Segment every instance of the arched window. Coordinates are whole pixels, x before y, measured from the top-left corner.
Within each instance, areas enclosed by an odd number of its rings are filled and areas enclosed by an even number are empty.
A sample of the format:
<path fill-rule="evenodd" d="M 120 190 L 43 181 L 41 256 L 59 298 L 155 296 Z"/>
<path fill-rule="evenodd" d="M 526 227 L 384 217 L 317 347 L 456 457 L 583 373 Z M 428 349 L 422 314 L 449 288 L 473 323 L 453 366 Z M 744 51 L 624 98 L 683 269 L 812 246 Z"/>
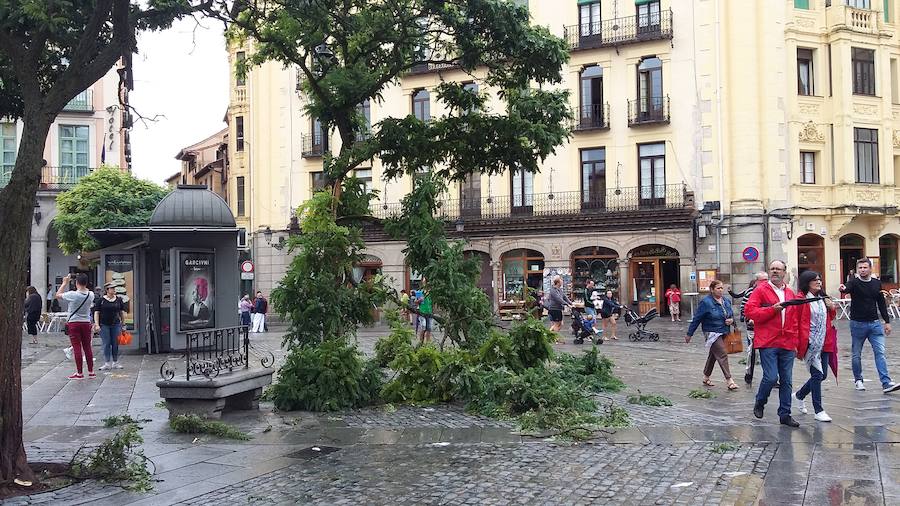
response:
<path fill-rule="evenodd" d="M 798 275 L 803 272 L 810 270 L 818 272 L 823 279 L 823 284 L 825 280 L 824 245 L 824 241 L 823 237 L 817 234 L 806 234 L 798 238 Z"/>

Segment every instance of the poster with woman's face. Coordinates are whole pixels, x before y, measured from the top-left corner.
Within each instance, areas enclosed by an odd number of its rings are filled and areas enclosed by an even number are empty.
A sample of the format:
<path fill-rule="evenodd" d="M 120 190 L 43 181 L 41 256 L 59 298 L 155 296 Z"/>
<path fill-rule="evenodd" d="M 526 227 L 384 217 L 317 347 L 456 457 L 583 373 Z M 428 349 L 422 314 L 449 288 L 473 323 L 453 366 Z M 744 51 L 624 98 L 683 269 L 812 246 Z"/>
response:
<path fill-rule="evenodd" d="M 179 324 L 179 331 L 189 331 L 203 329 L 214 328 L 215 324 L 214 319 L 214 253 L 202 253 L 180 252 L 179 257 L 180 283 L 179 290 L 180 303 Z"/>

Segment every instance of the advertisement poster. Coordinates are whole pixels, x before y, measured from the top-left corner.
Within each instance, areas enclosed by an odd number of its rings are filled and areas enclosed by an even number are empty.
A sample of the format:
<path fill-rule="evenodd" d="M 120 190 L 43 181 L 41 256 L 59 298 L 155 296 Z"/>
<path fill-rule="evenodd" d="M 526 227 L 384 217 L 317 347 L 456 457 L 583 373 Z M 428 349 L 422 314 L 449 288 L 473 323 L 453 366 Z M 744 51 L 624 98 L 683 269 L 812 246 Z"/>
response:
<path fill-rule="evenodd" d="M 214 253 L 207 253 L 179 252 L 180 287 L 178 292 L 180 298 L 179 331 L 183 332 L 204 329 L 214 328 L 215 324 L 214 303 Z"/>
<path fill-rule="evenodd" d="M 105 283 L 111 283 L 115 288 L 116 295 L 124 302 L 125 308 L 125 320 L 124 324 L 127 329 L 134 329 L 134 310 L 136 302 L 133 299 L 135 293 L 134 278 L 134 254 L 111 254 L 106 256 Z"/>

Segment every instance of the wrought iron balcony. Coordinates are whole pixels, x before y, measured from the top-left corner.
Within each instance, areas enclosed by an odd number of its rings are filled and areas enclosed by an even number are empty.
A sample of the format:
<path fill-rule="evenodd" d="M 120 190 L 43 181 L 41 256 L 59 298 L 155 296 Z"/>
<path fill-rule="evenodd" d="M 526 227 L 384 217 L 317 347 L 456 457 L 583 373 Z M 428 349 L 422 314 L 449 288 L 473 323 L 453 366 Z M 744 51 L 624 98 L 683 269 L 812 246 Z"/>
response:
<path fill-rule="evenodd" d="M 610 19 L 592 23 L 584 23 L 564 27 L 564 37 L 571 50 L 581 50 L 625 45 L 655 40 L 673 39 L 672 10 L 665 10 L 656 15 L 637 15 Z"/>
<path fill-rule="evenodd" d="M 63 110 L 67 112 L 94 112 L 92 100 L 92 90 L 88 89 L 83 91 L 74 97 L 69 103 L 64 106 Z"/>
<path fill-rule="evenodd" d="M 302 136 L 302 142 L 301 155 L 306 158 L 313 157 L 322 157 L 326 149 L 326 143 L 323 134 L 320 132 L 313 134 L 307 134 Z"/>
<path fill-rule="evenodd" d="M 575 121 L 574 131 L 580 131 L 610 129 L 609 120 L 609 103 L 603 104 L 585 105 L 580 107 L 578 115 Z"/>
<path fill-rule="evenodd" d="M 670 101 L 668 96 L 663 97 L 647 97 L 628 101 L 628 123 L 629 127 L 639 126 L 647 124 L 670 123 Z"/>
<path fill-rule="evenodd" d="M 80 167 L 67 166 L 63 167 L 44 167 L 41 171 L 41 178 L 39 186 L 39 191 L 61 191 L 68 190 L 76 184 L 84 177 L 91 173 L 95 169 L 90 167 Z M 0 172 L 0 188 L 4 187 L 10 182 L 12 170 Z"/>
<path fill-rule="evenodd" d="M 685 209 L 692 202 L 686 198 L 687 190 L 684 184 L 618 188 L 609 188 L 599 193 L 580 192 L 576 191 L 552 193 L 533 194 L 522 196 L 496 196 L 477 199 L 448 199 L 440 202 L 437 215 L 445 220 L 452 221 L 461 218 L 465 221 L 490 221 L 527 218 L 545 218 L 611 213 L 629 213 L 646 210 Z M 398 216 L 402 211 L 402 203 L 374 204 L 371 209 L 373 217 L 383 219 Z"/>

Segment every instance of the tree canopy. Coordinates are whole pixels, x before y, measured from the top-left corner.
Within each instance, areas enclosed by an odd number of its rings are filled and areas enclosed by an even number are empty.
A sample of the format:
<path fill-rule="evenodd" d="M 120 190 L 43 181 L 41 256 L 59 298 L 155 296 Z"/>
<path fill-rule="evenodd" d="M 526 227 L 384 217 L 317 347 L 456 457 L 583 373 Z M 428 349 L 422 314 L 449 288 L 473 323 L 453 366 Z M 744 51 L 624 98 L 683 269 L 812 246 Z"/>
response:
<path fill-rule="evenodd" d="M 57 196 L 58 215 L 54 220 L 54 227 L 58 235 L 60 248 L 67 254 L 97 250 L 98 244 L 88 233 L 89 229 L 140 226 L 147 224 L 155 207 L 169 190 L 151 182 L 137 178 L 130 173 L 111 167 L 101 167 L 79 181 L 72 189 Z"/>

